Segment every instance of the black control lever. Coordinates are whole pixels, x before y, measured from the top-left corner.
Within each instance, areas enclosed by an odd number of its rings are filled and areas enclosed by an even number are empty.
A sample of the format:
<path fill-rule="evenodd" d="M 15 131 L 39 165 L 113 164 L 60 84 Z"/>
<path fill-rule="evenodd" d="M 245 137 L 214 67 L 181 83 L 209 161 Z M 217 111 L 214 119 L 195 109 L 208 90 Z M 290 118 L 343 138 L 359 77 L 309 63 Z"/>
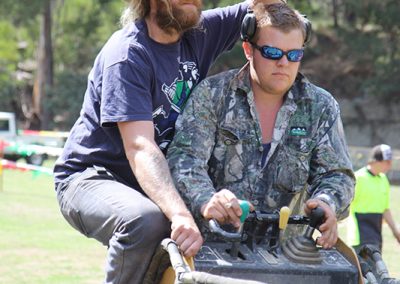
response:
<path fill-rule="evenodd" d="M 209 228 L 211 232 L 216 234 L 224 239 L 224 240 L 229 241 L 240 241 L 241 239 L 241 232 L 228 232 L 222 229 L 216 220 L 212 219 L 210 220 L 209 221 Z"/>
<path fill-rule="evenodd" d="M 284 242 L 282 246 L 283 253 L 291 260 L 295 262 L 314 264 L 322 262 L 322 258 L 317 248 L 314 240 L 312 237 L 315 229 L 317 229 L 323 223 L 325 214 L 324 210 L 320 207 L 317 207 L 311 210 L 309 222 L 303 235 L 291 238 Z"/>
<path fill-rule="evenodd" d="M 312 236 L 314 232 L 314 230 L 319 228 L 319 227 L 324 221 L 325 214 L 324 210 L 320 207 L 315 207 L 317 208 L 312 209 L 310 213 L 310 221 L 308 225 L 304 234 L 304 237 L 308 238 L 312 238 Z"/>

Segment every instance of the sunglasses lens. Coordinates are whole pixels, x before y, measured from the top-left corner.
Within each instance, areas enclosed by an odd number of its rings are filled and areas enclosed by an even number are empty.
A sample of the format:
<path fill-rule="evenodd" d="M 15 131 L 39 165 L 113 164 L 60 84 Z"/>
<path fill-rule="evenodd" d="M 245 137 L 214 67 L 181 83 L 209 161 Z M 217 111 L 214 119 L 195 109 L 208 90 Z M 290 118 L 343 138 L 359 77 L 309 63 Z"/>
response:
<path fill-rule="evenodd" d="M 262 56 L 268 59 L 275 60 L 280 60 L 285 54 L 287 57 L 288 61 L 293 62 L 300 62 L 302 59 L 304 54 L 304 50 L 302 49 L 294 49 L 287 52 L 285 52 L 282 50 L 278 48 L 269 46 L 266 45 L 261 47 L 253 43 L 253 47 L 254 46 L 261 52 Z"/>
<path fill-rule="evenodd" d="M 301 61 L 301 60 L 303 57 L 304 51 L 300 49 L 298 50 L 292 50 L 287 53 L 287 57 L 289 61 L 293 62 L 297 62 Z"/>
<path fill-rule="evenodd" d="M 266 46 L 262 47 L 262 54 L 265 58 L 269 59 L 278 60 L 283 57 L 283 51 L 279 49 L 274 47 L 273 47 Z"/>

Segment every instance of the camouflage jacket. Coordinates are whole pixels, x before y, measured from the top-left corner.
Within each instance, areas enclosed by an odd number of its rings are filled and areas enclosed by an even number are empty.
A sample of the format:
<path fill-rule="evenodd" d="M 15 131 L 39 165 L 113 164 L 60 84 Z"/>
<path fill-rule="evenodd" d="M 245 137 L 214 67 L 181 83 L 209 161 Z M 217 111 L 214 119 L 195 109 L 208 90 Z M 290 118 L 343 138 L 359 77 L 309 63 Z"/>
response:
<path fill-rule="evenodd" d="M 167 156 L 172 175 L 178 189 L 197 220 L 201 219 L 200 207 L 209 200 L 215 192 L 224 188 L 231 190 L 238 198 L 249 200 L 259 210 L 271 212 L 283 206 L 291 206 L 292 200 L 303 192 L 306 196 L 320 199 L 328 203 L 336 212 L 339 219 L 346 217 L 354 192 L 354 177 L 342 126 L 338 104 L 328 92 L 312 84 L 303 76 L 299 74 L 294 84 L 285 96 L 285 100 L 277 116 L 270 149 L 265 165 L 261 163 L 263 151 L 261 131 L 250 85 L 248 66 L 238 70 L 231 70 L 203 80 L 193 92 L 182 115 L 177 120 L 175 137 Z"/>

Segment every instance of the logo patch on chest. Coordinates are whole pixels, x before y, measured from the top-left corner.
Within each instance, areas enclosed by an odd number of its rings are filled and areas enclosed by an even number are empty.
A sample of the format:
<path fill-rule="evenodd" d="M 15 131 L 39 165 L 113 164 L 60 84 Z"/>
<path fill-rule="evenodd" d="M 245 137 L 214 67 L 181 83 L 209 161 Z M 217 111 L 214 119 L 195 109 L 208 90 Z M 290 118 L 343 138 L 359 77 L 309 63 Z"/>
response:
<path fill-rule="evenodd" d="M 306 127 L 291 127 L 290 134 L 292 136 L 305 136 L 307 135 L 307 131 Z"/>

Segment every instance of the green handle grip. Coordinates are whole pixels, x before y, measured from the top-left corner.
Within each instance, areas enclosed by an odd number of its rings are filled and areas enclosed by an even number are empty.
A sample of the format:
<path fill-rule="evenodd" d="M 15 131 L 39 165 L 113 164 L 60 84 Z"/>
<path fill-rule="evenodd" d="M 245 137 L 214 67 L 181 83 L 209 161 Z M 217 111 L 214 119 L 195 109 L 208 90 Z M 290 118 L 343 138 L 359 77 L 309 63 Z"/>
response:
<path fill-rule="evenodd" d="M 240 218 L 241 223 L 245 223 L 244 222 L 248 215 L 250 210 L 250 203 L 248 201 L 244 200 L 239 200 L 239 204 L 241 208 L 242 212 L 242 214 Z"/>

